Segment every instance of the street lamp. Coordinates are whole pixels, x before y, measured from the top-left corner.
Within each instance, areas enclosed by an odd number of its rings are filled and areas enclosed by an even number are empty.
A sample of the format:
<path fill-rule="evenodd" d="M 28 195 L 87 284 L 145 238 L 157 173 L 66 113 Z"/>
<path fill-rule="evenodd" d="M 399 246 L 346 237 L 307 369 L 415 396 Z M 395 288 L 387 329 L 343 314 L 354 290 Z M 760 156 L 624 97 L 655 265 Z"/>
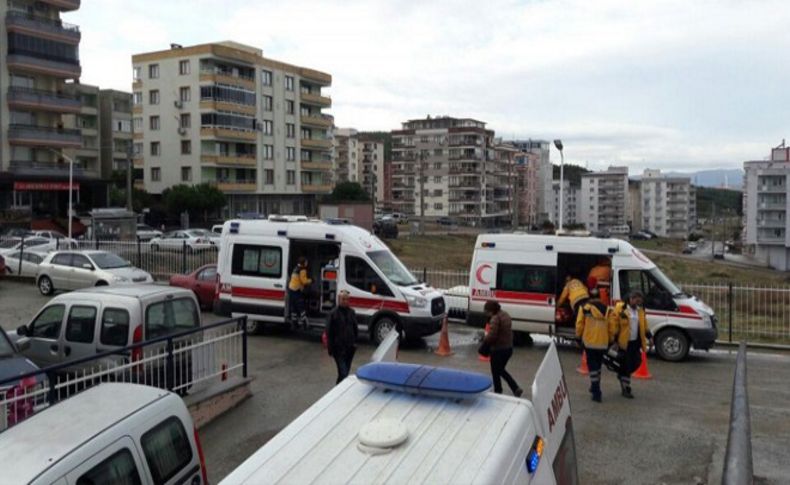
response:
<path fill-rule="evenodd" d="M 563 231 L 564 203 L 564 163 L 563 144 L 560 139 L 555 139 L 554 142 L 555 147 L 559 150 L 561 156 L 560 175 L 559 211 L 559 231 Z"/>

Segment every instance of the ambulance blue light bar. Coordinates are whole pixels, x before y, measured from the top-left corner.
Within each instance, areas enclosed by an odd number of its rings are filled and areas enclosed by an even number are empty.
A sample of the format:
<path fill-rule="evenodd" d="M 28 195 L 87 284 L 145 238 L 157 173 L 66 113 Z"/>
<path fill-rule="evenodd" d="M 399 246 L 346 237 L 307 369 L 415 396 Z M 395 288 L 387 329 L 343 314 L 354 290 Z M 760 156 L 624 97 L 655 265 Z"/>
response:
<path fill-rule="evenodd" d="M 423 365 L 392 362 L 376 362 L 366 364 L 358 368 L 356 375 L 361 380 L 376 387 L 392 391 L 412 394 L 459 399 L 474 397 L 490 389 L 492 382 L 489 376 L 473 372 Z"/>
<path fill-rule="evenodd" d="M 544 450 L 544 442 L 542 438 L 536 437 L 526 459 L 526 465 L 528 473 L 533 474 L 537 469 Z"/>
<path fill-rule="evenodd" d="M 482 244 L 481 242 L 481 247 L 486 248 L 494 248 L 496 245 L 496 243 L 490 242 L 483 242 Z"/>
<path fill-rule="evenodd" d="M 229 231 L 231 235 L 232 234 L 237 234 L 239 233 L 240 223 L 238 222 L 231 222 Z"/>

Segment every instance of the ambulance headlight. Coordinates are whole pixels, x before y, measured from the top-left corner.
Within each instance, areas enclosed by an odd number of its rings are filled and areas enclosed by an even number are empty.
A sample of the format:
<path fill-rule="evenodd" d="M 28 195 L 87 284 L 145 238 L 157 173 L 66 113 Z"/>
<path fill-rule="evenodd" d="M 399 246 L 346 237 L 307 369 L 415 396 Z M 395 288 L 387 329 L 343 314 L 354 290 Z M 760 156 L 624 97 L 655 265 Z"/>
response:
<path fill-rule="evenodd" d="M 406 296 L 407 303 L 410 307 L 421 308 L 426 307 L 429 301 L 425 298 L 417 296 Z"/>
<path fill-rule="evenodd" d="M 713 319 L 710 314 L 703 314 L 703 321 L 704 325 L 708 327 L 712 327 L 714 326 Z"/>

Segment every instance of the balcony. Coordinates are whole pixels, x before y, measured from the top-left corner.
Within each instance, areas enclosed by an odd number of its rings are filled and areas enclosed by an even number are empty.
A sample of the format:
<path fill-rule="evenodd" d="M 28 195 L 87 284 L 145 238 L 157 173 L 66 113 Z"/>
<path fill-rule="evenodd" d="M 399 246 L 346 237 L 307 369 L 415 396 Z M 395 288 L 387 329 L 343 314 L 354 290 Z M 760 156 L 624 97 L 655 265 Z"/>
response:
<path fill-rule="evenodd" d="M 45 38 L 65 43 L 78 44 L 81 38 L 79 27 L 61 21 L 57 19 L 51 19 L 30 14 L 26 12 L 16 11 L 9 11 L 6 16 L 6 24 L 8 31 Z"/>
<path fill-rule="evenodd" d="M 762 185 L 758 187 L 758 191 L 762 192 L 777 193 L 787 193 L 787 185 L 782 184 L 780 185 Z"/>
<path fill-rule="evenodd" d="M 233 182 L 227 181 L 212 181 L 214 182 L 209 182 L 223 192 L 254 192 L 257 188 L 257 184 L 253 181 L 237 181 Z"/>
<path fill-rule="evenodd" d="M 782 211 L 786 210 L 787 206 L 786 207 L 786 202 L 763 202 L 758 204 L 758 210 L 778 210 Z"/>
<path fill-rule="evenodd" d="M 467 146 L 482 146 L 482 140 L 477 137 L 467 137 L 469 138 L 451 139 L 448 145 L 452 147 Z"/>
<path fill-rule="evenodd" d="M 301 144 L 302 148 L 309 149 L 324 150 L 328 150 L 332 148 L 332 142 L 330 139 L 318 138 L 301 138 Z"/>
<path fill-rule="evenodd" d="M 54 112 L 59 113 L 79 113 L 81 109 L 80 100 L 74 95 L 35 89 L 11 86 L 9 89 L 7 98 L 9 107 L 13 109 Z"/>
<path fill-rule="evenodd" d="M 774 219 L 762 219 L 757 221 L 757 226 L 761 228 L 786 228 L 786 220 Z"/>
<path fill-rule="evenodd" d="M 198 107 L 202 110 L 223 111 L 229 111 L 251 115 L 256 115 L 256 109 L 255 105 L 247 105 L 214 100 L 201 100 Z"/>
<path fill-rule="evenodd" d="M 332 190 L 332 184 L 302 184 L 302 193 L 321 194 L 330 193 Z"/>
<path fill-rule="evenodd" d="M 302 115 L 300 119 L 302 125 L 312 126 L 322 128 L 330 128 L 333 124 L 333 117 L 327 115 L 320 114 L 316 115 Z"/>
<path fill-rule="evenodd" d="M 9 143 L 13 145 L 36 146 L 43 146 L 69 148 L 80 148 L 82 145 L 82 139 L 80 130 L 38 126 L 13 124 L 9 125 L 8 136 Z"/>
<path fill-rule="evenodd" d="M 205 164 L 229 166 L 255 167 L 257 163 L 255 155 L 201 155 L 201 163 Z"/>
<path fill-rule="evenodd" d="M 62 11 L 70 11 L 79 9 L 81 4 L 80 0 L 39 0 L 43 3 L 50 5 L 59 9 Z"/>
<path fill-rule="evenodd" d="M 13 174 L 19 176 L 26 176 L 59 177 L 69 177 L 69 163 L 28 161 L 20 160 L 10 160 L 9 171 Z M 85 170 L 77 165 L 73 165 L 73 177 L 81 177 L 85 175 Z"/>
<path fill-rule="evenodd" d="M 208 82 L 225 84 L 240 87 L 254 91 L 256 87 L 254 77 L 238 76 L 234 76 L 229 73 L 219 72 L 212 70 L 201 70 L 199 80 L 202 82 Z"/>
<path fill-rule="evenodd" d="M 255 141 L 257 137 L 257 132 L 217 126 L 203 126 L 200 131 L 201 137 L 210 137 L 224 139 L 236 140 Z"/>
<path fill-rule="evenodd" d="M 331 97 L 325 96 L 315 93 L 306 93 L 302 92 L 304 93 L 300 93 L 300 101 L 305 104 L 315 105 L 322 107 L 331 107 Z"/>
<path fill-rule="evenodd" d="M 9 70 L 14 71 L 21 71 L 34 73 L 66 79 L 79 78 L 81 74 L 81 67 L 78 60 L 72 59 L 51 54 L 42 54 L 38 52 L 17 48 L 9 49 L 6 59 Z"/>
<path fill-rule="evenodd" d="M 301 166 L 302 170 L 319 171 L 328 171 L 332 170 L 332 161 L 321 161 L 301 160 Z"/>

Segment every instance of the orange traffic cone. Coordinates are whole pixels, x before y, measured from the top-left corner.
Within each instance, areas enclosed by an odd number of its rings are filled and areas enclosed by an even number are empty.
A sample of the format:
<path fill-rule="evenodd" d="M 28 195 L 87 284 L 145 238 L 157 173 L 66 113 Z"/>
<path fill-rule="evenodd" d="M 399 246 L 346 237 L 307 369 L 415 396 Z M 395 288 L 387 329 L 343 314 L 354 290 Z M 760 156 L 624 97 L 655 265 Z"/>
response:
<path fill-rule="evenodd" d="M 484 355 L 478 353 L 478 359 L 481 361 L 486 362 L 490 362 L 490 356 L 482 356 Z M 490 324 L 486 322 L 485 329 L 485 335 L 486 337 L 489 333 L 490 329 Z"/>
<path fill-rule="evenodd" d="M 576 369 L 576 371 L 583 375 L 588 375 L 589 371 L 587 362 L 586 351 L 582 350 L 582 359 L 580 364 Z"/>
<path fill-rule="evenodd" d="M 448 320 L 446 316 L 442 323 L 439 345 L 438 349 L 435 352 L 435 354 L 443 357 L 452 355 L 454 353 L 451 349 L 449 341 L 448 326 Z"/>
<path fill-rule="evenodd" d="M 644 350 L 641 353 L 641 365 L 637 370 L 632 376 L 633 378 L 640 379 L 652 379 L 652 376 L 648 368 L 646 354 Z"/>

